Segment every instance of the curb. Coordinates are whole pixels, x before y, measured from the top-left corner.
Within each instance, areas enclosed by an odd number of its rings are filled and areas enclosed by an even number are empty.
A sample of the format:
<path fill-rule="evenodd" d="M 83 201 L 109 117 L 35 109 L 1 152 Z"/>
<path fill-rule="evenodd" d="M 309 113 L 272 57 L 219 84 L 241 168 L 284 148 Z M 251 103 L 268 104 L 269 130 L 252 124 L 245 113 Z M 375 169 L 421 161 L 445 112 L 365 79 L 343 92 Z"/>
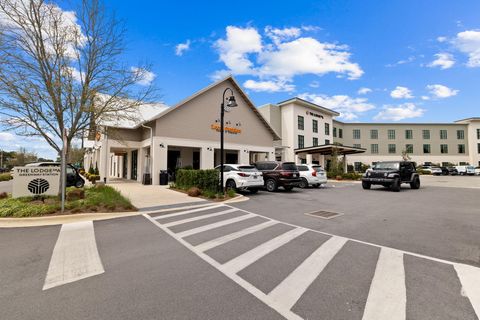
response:
<path fill-rule="evenodd" d="M 219 203 L 233 203 L 242 202 L 250 200 L 250 198 L 240 194 L 235 197 L 236 198 L 230 199 Z"/>

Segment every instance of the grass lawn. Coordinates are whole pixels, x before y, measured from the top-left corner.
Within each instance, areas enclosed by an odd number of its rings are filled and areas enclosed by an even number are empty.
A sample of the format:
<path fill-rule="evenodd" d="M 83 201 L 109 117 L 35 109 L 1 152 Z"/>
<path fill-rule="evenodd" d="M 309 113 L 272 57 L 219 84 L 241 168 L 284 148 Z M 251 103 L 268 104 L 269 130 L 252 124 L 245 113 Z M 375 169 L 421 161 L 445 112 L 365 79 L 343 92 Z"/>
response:
<path fill-rule="evenodd" d="M 115 189 L 109 186 L 100 186 L 96 187 L 89 187 L 83 188 L 84 192 L 84 200 L 74 196 L 79 193 L 81 189 L 71 188 L 67 188 L 67 198 L 71 199 L 65 202 L 65 214 L 96 212 L 111 212 L 136 211 L 135 207 Z M 43 200 L 32 197 L 14 198 L 9 197 L 0 200 L 0 217 L 32 217 L 56 214 L 60 214 L 61 204 L 58 196 L 45 197 Z"/>

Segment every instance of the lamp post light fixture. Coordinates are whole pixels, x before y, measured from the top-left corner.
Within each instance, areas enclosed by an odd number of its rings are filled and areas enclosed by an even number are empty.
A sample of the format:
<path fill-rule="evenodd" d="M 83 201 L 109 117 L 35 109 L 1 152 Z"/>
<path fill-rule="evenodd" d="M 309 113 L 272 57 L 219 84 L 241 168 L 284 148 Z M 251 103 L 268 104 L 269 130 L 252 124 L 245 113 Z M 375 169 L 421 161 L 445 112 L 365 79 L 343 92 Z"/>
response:
<path fill-rule="evenodd" d="M 232 108 L 237 106 L 237 105 L 232 88 L 226 88 L 223 93 L 220 114 L 220 120 L 221 124 L 220 131 L 220 186 L 221 193 L 224 194 L 224 137 L 224 115 L 225 111 L 229 112 L 230 108 Z M 232 93 L 226 100 L 225 94 L 226 94 L 228 90 Z M 224 104 L 227 99 L 226 105 Z"/>

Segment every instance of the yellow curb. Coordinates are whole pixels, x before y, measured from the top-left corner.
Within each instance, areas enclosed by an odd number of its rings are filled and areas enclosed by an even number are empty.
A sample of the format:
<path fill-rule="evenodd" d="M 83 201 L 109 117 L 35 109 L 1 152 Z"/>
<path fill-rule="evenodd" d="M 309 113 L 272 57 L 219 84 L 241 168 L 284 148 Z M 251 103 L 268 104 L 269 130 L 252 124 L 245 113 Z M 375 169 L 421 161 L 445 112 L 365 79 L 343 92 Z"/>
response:
<path fill-rule="evenodd" d="M 111 212 L 109 213 L 85 213 L 79 214 L 63 215 L 40 217 L 14 218 L 0 218 L 0 228 L 32 227 L 43 226 L 55 225 L 76 222 L 83 221 L 87 221 L 104 220 L 123 217 L 139 215 L 145 212 Z"/>

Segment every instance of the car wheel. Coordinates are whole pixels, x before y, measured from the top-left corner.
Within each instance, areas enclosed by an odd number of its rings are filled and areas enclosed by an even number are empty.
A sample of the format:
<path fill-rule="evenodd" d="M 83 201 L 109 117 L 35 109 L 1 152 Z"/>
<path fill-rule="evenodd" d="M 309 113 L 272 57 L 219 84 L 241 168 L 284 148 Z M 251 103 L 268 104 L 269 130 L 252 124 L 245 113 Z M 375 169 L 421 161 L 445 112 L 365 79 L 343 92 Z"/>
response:
<path fill-rule="evenodd" d="M 391 186 L 391 190 L 395 192 L 399 192 L 401 188 L 400 180 L 399 178 L 395 178 Z"/>
<path fill-rule="evenodd" d="M 320 184 L 316 184 L 312 186 L 315 188 L 318 188 L 322 185 Z"/>
<path fill-rule="evenodd" d="M 276 191 L 278 187 L 276 181 L 272 179 L 268 179 L 266 182 L 266 188 L 268 192 L 272 192 Z"/>
<path fill-rule="evenodd" d="M 83 179 L 79 179 L 81 180 L 77 180 L 75 183 L 75 187 L 77 188 L 81 188 L 83 187 L 85 182 L 84 181 Z"/>
<path fill-rule="evenodd" d="M 420 187 L 420 181 L 419 177 L 415 177 L 413 181 L 410 183 L 411 189 L 419 189 Z"/>
<path fill-rule="evenodd" d="M 299 182 L 299 187 L 303 189 L 303 188 L 307 188 L 308 186 L 308 181 L 304 178 L 302 178 L 300 184 Z"/>
<path fill-rule="evenodd" d="M 249 190 L 251 194 L 255 194 L 258 193 L 258 189 L 251 189 Z"/>
<path fill-rule="evenodd" d="M 371 188 L 371 184 L 370 182 L 366 182 L 362 181 L 362 188 L 366 190 L 369 190 Z"/>
<path fill-rule="evenodd" d="M 226 190 L 236 190 L 236 185 L 235 181 L 230 179 L 231 180 L 227 180 L 226 185 Z"/>
<path fill-rule="evenodd" d="M 293 188 L 293 186 L 284 186 L 284 189 L 287 191 L 291 191 Z"/>

